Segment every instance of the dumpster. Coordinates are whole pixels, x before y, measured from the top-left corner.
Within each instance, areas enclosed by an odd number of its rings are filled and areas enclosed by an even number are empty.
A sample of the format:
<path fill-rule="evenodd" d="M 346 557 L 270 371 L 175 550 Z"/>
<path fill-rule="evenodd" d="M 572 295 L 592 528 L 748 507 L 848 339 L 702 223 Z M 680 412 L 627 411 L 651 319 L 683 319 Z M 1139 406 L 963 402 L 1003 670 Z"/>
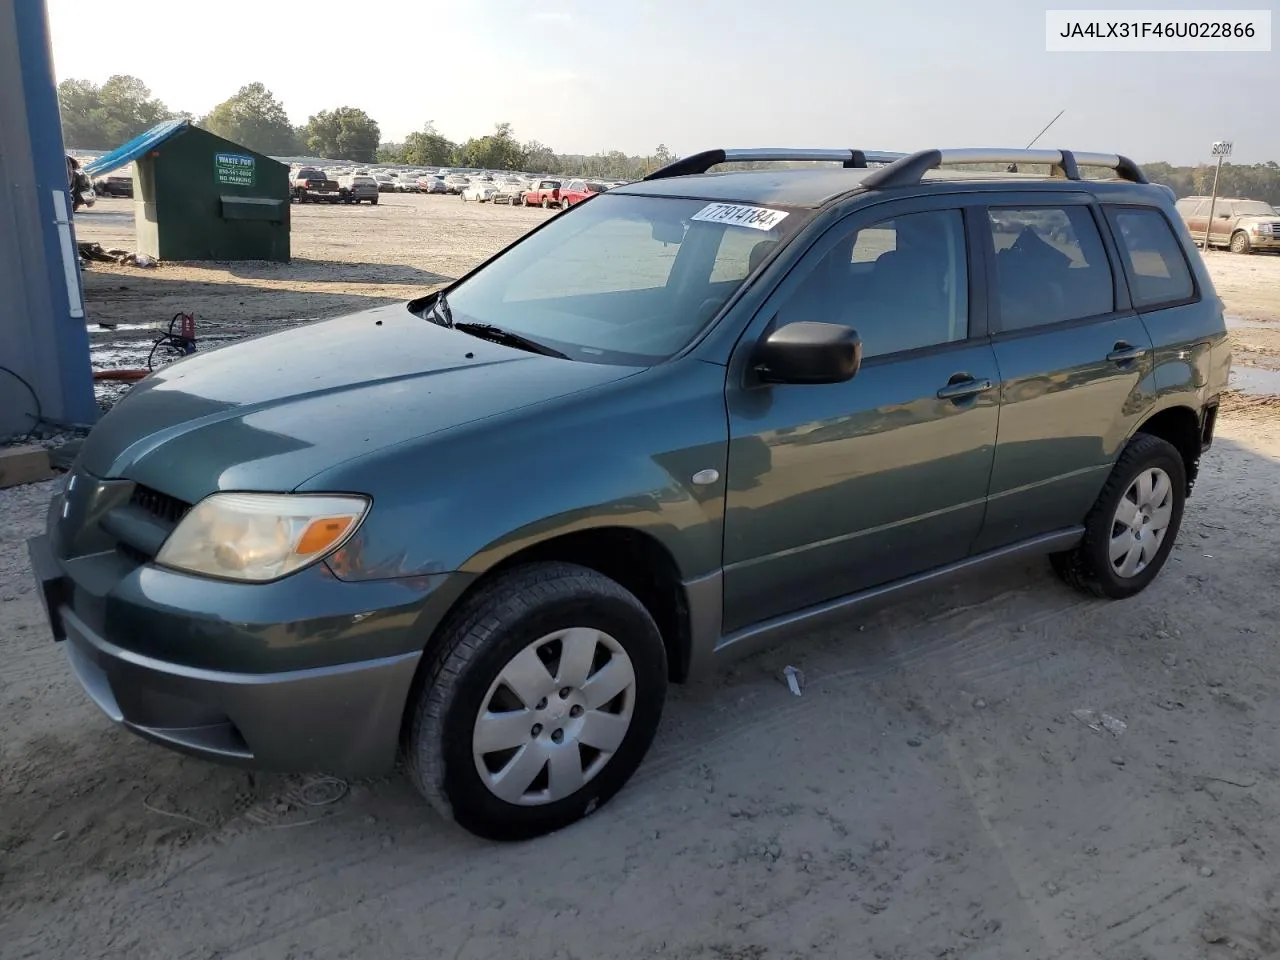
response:
<path fill-rule="evenodd" d="M 93 178 L 132 163 L 133 171 L 137 252 L 164 260 L 290 260 L 289 170 L 287 165 L 208 132 L 184 119 L 161 123 L 84 168 Z"/>

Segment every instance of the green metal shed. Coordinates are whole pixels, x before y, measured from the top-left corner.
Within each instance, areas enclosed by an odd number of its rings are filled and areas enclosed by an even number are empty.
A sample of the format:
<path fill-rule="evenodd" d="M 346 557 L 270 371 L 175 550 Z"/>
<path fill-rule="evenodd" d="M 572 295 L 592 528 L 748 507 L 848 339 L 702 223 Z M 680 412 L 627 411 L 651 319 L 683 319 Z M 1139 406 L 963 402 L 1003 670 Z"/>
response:
<path fill-rule="evenodd" d="M 162 123 L 84 168 L 93 177 L 133 162 L 137 252 L 165 260 L 266 260 L 287 262 L 290 258 L 289 168 L 282 163 L 213 134 L 182 119 Z"/>

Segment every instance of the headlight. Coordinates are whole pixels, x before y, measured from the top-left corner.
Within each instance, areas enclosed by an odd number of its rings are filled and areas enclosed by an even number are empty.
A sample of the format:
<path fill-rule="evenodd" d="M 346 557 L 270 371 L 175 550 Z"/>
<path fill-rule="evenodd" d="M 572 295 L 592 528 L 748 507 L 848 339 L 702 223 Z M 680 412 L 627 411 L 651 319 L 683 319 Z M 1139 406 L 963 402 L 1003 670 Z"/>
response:
<path fill-rule="evenodd" d="M 313 563 L 337 549 L 353 535 L 369 508 L 369 500 L 358 496 L 220 493 L 211 495 L 191 510 L 165 541 L 155 560 L 158 564 L 201 575 L 256 582 L 275 580 Z"/>

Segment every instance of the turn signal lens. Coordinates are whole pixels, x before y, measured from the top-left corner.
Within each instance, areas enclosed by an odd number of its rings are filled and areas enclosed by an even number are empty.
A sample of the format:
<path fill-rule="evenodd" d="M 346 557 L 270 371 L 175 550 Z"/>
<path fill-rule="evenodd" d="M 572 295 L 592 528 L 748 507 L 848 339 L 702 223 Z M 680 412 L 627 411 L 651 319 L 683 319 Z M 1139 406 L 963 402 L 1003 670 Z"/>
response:
<path fill-rule="evenodd" d="M 299 554 L 306 555 L 326 553 L 339 543 L 354 522 L 351 516 L 329 517 L 313 521 L 307 527 L 299 539 L 295 551 Z"/>

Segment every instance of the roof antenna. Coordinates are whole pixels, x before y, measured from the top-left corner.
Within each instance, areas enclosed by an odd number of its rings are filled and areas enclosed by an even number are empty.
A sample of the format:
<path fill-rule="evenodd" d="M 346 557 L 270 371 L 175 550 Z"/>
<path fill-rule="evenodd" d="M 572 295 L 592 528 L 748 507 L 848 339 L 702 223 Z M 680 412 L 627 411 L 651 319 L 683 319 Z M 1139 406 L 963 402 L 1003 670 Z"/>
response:
<path fill-rule="evenodd" d="M 1025 149 L 1030 149 L 1057 121 L 1065 111 L 1063 107 L 1054 117 L 1028 144 Z M 1007 168 L 1007 172 L 1012 173 L 1017 173 L 1017 163 L 1012 163 Z"/>

